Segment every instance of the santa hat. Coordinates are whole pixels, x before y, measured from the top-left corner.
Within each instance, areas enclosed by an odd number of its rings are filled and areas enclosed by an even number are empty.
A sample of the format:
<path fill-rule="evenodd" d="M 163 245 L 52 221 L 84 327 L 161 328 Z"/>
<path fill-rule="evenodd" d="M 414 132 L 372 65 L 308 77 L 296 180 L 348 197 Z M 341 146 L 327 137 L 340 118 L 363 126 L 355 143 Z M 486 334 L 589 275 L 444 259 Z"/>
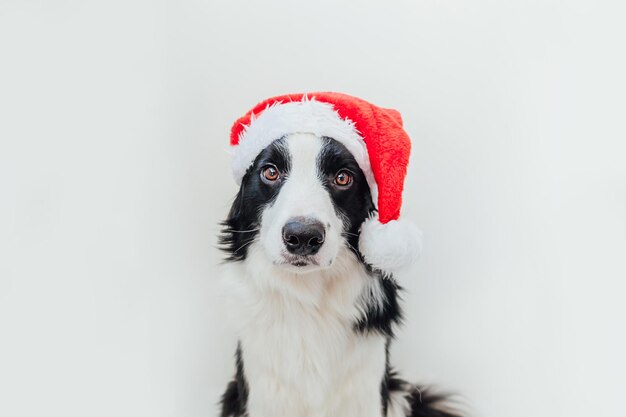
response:
<path fill-rule="evenodd" d="M 418 257 L 421 250 L 421 234 L 413 224 L 399 219 L 402 201 L 402 194 L 411 147 L 410 139 L 403 128 L 400 112 L 378 107 L 362 99 L 339 93 L 321 92 L 304 94 L 292 94 L 273 97 L 261 102 L 234 123 L 231 132 L 230 142 L 233 148 L 232 168 L 235 179 L 239 183 L 260 152 L 275 140 L 292 133 L 311 133 L 321 137 L 330 137 L 342 143 L 353 155 L 365 175 L 371 191 L 373 201 L 377 208 L 377 215 L 366 220 L 361 227 L 359 242 L 359 250 L 368 264 L 386 274 L 408 265 Z"/>

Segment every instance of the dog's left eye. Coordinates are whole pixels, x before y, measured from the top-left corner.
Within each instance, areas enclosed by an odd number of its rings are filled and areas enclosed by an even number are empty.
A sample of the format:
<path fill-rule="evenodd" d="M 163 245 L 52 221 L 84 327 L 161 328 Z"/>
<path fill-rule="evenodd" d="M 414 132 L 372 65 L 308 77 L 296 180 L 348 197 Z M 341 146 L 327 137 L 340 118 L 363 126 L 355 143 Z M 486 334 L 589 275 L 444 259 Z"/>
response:
<path fill-rule="evenodd" d="M 340 170 L 337 174 L 334 179 L 334 183 L 338 186 L 343 188 L 347 187 L 351 185 L 353 181 L 353 177 L 352 174 L 345 170 Z"/>

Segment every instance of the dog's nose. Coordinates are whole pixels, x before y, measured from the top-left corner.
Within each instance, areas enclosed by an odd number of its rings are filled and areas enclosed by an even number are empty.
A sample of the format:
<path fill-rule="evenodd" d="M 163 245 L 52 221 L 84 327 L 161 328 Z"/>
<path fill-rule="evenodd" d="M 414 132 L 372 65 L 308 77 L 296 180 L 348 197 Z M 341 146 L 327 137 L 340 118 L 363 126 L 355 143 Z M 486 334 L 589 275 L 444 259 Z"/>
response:
<path fill-rule="evenodd" d="M 283 240 L 288 251 L 293 254 L 298 255 L 312 255 L 318 252 L 324 242 L 325 236 L 325 229 L 323 224 L 316 219 L 302 218 L 295 218 L 288 221 L 283 228 Z"/>

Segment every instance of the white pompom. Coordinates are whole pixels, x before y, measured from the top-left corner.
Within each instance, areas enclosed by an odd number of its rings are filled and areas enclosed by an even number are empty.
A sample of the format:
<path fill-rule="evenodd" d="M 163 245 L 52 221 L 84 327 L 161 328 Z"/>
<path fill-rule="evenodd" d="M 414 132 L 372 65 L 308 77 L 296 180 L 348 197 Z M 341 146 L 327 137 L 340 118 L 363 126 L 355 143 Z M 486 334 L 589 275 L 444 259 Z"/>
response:
<path fill-rule="evenodd" d="M 374 217 L 365 221 L 362 226 L 359 241 L 359 249 L 367 263 L 373 267 L 386 273 L 393 273 L 412 264 L 420 257 L 422 248 L 422 233 L 412 222 L 397 220 L 382 224 Z"/>

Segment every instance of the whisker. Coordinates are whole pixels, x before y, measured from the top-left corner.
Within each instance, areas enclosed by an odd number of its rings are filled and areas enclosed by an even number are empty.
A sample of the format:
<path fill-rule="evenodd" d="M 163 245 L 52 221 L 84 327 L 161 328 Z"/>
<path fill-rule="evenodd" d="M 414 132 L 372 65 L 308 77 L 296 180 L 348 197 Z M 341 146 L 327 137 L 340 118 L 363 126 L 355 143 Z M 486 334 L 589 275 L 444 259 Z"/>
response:
<path fill-rule="evenodd" d="M 235 254 L 240 250 L 256 241 L 256 239 L 253 239 L 248 242 L 244 243 L 244 244 L 234 251 L 233 250 L 233 254 Z"/>
<path fill-rule="evenodd" d="M 226 232 L 229 233 L 250 233 L 258 231 L 260 231 L 260 228 L 254 228 L 256 229 L 244 230 L 237 230 L 227 229 Z"/>

